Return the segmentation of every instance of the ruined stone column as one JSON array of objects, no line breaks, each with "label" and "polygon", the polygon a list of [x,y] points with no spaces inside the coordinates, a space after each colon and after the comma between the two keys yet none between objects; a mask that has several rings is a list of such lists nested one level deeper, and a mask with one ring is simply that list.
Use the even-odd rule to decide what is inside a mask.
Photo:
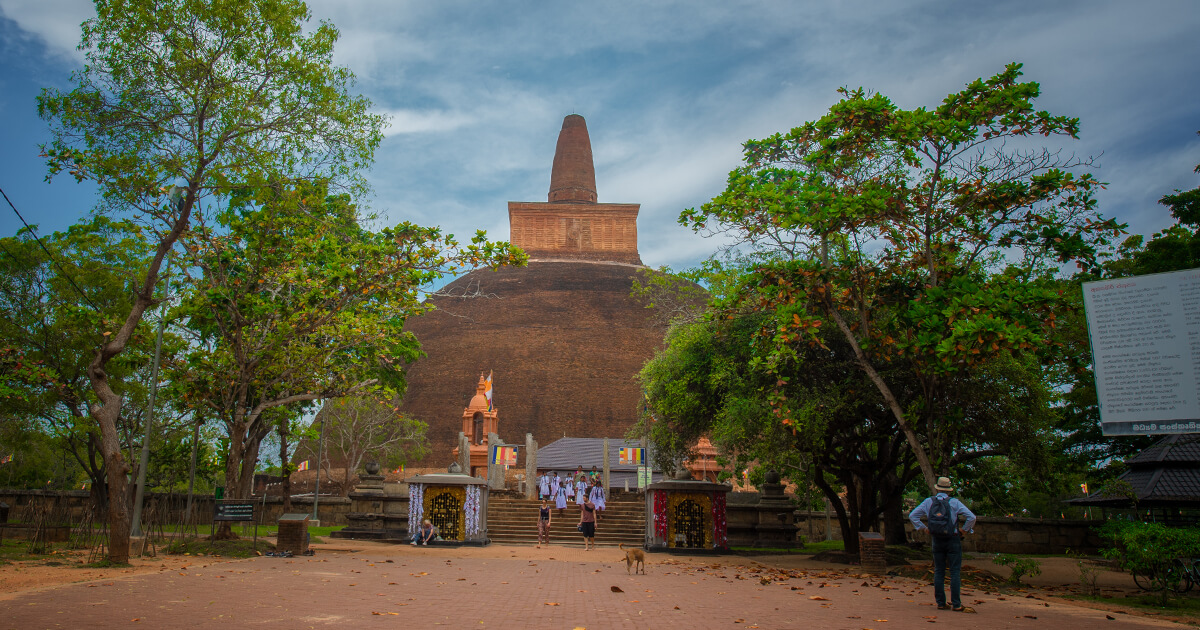
[{"label": "ruined stone column", "polygon": [[526,438],[525,461],[525,473],[526,477],[525,488],[525,495],[527,499],[537,499],[536,479],[537,473],[537,443],[533,438],[533,433],[527,433]]},{"label": "ruined stone column", "polygon": [[504,446],[505,444],[496,433],[488,433],[489,454],[488,469],[488,486],[489,490],[504,490],[506,486],[506,478],[504,465],[493,463],[491,457],[491,450],[493,447]]},{"label": "ruined stone column", "polygon": [[604,437],[603,446],[603,468],[602,475],[606,500],[610,497],[612,491],[610,481],[610,452],[609,439]]},{"label": "ruined stone column", "polygon": [[459,464],[462,472],[469,476],[471,475],[470,460],[470,445],[465,433],[460,431],[458,436]]}]

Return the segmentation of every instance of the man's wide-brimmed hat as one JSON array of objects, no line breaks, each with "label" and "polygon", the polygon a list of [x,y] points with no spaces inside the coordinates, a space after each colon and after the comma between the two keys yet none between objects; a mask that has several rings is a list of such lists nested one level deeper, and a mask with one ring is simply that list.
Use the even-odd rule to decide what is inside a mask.
[{"label": "man's wide-brimmed hat", "polygon": [[935,489],[940,492],[946,492],[948,493],[953,491],[953,487],[948,477],[939,477],[936,484]]}]

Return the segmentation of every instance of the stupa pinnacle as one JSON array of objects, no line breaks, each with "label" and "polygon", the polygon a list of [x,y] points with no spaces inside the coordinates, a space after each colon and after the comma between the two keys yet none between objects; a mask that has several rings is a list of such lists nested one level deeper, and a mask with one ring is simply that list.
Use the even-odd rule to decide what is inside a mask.
[{"label": "stupa pinnacle", "polygon": [[534,262],[571,260],[642,265],[637,247],[637,218],[640,204],[598,203],[597,191],[590,139],[584,118],[576,114],[565,116],[559,136],[552,168],[548,202],[509,202],[510,242],[526,251]]},{"label": "stupa pinnacle", "polygon": [[565,117],[560,131],[553,163],[548,202],[581,203],[597,203],[597,198],[594,165],[590,140],[585,120],[581,115],[572,114]]}]

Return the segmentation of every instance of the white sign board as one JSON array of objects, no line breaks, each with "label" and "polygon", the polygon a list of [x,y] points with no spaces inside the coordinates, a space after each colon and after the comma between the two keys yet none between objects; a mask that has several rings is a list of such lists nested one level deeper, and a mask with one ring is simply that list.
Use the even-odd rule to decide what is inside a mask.
[{"label": "white sign board", "polygon": [[1200,432],[1200,268],[1114,280],[1085,283],[1083,289],[1103,434],[1108,435],[1132,435]]}]

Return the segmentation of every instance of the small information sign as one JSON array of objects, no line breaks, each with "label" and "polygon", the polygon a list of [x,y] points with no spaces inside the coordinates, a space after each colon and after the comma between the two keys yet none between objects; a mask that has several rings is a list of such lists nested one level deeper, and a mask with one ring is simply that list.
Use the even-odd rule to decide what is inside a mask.
[{"label": "small information sign", "polygon": [[245,522],[254,520],[254,503],[250,501],[219,503],[215,504],[215,509],[213,519],[215,521],[226,521]]},{"label": "small information sign", "polygon": [[644,489],[651,483],[652,469],[647,466],[639,466],[638,471],[638,489]]}]

